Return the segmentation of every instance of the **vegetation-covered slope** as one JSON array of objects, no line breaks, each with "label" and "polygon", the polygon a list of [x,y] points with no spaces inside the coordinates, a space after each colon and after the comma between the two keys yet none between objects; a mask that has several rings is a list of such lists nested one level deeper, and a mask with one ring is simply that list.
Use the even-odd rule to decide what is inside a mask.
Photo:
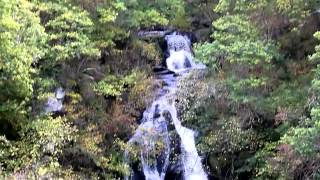
[{"label": "vegetation-covered slope", "polygon": [[[155,38],[139,39],[136,35],[139,30],[175,30],[193,33],[198,42],[194,47],[196,59],[207,65],[207,73],[193,75],[203,78],[202,82],[191,76],[179,82],[187,91],[178,92],[179,112],[185,124],[199,131],[198,144],[210,177],[221,179],[320,179],[320,173],[320,112],[319,107],[320,71],[318,63],[320,59],[320,15],[319,11],[320,5],[317,0],[256,0],[221,0],[217,1],[195,0],[155,0],[0,0],[0,178],[32,178],[95,179],[121,179],[128,173],[123,160],[123,152],[125,144],[136,128],[143,111],[154,99],[154,91],[162,85],[153,76],[152,68],[163,63],[163,40]],[[66,92],[62,111],[46,115],[44,108],[48,98],[54,96],[54,90],[61,86]]]}]

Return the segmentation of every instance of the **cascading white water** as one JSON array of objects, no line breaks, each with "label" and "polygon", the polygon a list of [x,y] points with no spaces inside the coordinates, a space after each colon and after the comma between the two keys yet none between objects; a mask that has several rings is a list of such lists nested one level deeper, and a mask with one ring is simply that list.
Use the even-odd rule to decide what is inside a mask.
[{"label": "cascading white water", "polygon": [[185,127],[181,125],[181,123],[177,117],[176,107],[172,106],[170,111],[175,128],[181,139],[182,158],[182,162],[184,170],[184,179],[187,180],[206,180],[207,176],[202,166],[201,159],[198,154],[196,149],[194,135],[194,131]]},{"label": "cascading white water", "polygon": [[[167,127],[168,123],[166,118],[164,116],[165,112],[169,112],[174,125],[175,129],[181,140],[181,151],[182,149],[181,159],[183,167],[183,177],[187,180],[207,180],[207,175],[202,166],[201,159],[196,150],[194,135],[194,131],[183,126],[178,118],[174,100],[176,96],[177,84],[176,77],[172,74],[163,74],[159,77],[166,83],[162,90],[165,91],[156,101],[154,101],[151,107],[145,111],[141,123],[133,136],[128,143],[139,147],[140,151],[140,159],[142,166],[145,179],[150,180],[164,180],[169,163],[170,147],[169,133]],[[186,70],[198,68],[204,68],[204,65],[194,63],[192,57],[190,40],[185,36],[174,34],[165,37],[170,55],[166,60],[167,68],[172,71],[182,76],[190,73]],[[158,141],[162,142],[163,146],[160,153],[156,151],[156,146]],[[161,154],[161,157],[153,157],[155,154]],[[131,176],[125,179],[133,179],[132,173]],[[126,156],[128,156],[128,152],[126,152]]]},{"label": "cascading white water", "polygon": [[[164,98],[160,98],[155,101],[149,109],[144,112],[143,118],[141,123],[136,131],[134,135],[129,141],[130,144],[134,144],[139,146],[140,150],[140,158],[142,165],[144,174],[147,180],[157,180],[164,179],[165,173],[169,164],[170,145],[169,136],[167,128],[167,123],[160,110],[163,109]],[[157,162],[157,157],[151,157],[155,152],[157,142],[163,142],[164,147],[163,148],[163,154],[164,158],[161,162]],[[161,168],[158,168],[160,164]],[[150,158],[155,158],[154,160]]]},{"label": "cascading white water", "polygon": [[175,33],[171,34],[173,35],[167,35],[165,38],[166,42],[167,41],[169,53],[170,55],[166,60],[166,64],[168,69],[172,71],[177,73],[182,72],[189,69],[193,69],[197,68],[198,69],[202,69],[206,67],[202,64],[198,64],[194,63],[192,54],[191,53],[191,43],[188,37],[186,36],[178,35]]}]

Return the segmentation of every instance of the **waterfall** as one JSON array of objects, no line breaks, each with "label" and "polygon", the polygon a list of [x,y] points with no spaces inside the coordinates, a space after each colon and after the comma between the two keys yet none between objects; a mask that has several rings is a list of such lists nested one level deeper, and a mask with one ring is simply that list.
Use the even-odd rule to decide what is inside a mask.
[{"label": "waterfall", "polygon": [[[135,133],[128,142],[128,145],[135,147],[138,152],[144,176],[146,180],[164,180],[169,163],[170,147],[170,139],[168,129],[169,120],[165,117],[165,113],[169,112],[174,127],[181,140],[181,162],[183,170],[183,177],[187,180],[207,180],[207,175],[202,166],[201,159],[197,151],[195,143],[194,131],[183,126],[181,122],[178,118],[175,102],[177,87],[177,78],[175,73],[181,76],[184,76],[188,74],[190,69],[200,69],[205,68],[204,65],[194,63],[191,52],[191,43],[188,37],[174,33],[165,37],[170,55],[166,60],[167,69],[174,73],[158,72],[158,78],[164,81],[165,85],[159,92],[159,98],[154,101],[151,106],[143,113],[143,117],[139,126]],[[127,161],[130,161],[129,156],[128,148],[125,154]],[[134,176],[134,173],[125,179],[139,179]]]}]

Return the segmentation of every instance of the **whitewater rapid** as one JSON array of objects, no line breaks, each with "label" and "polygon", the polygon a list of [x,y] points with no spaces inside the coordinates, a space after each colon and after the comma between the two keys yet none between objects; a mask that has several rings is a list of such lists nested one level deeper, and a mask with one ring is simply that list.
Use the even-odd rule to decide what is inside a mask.
[{"label": "whitewater rapid", "polygon": [[[206,66],[194,63],[191,51],[191,43],[188,37],[173,33],[173,34],[165,36],[168,48],[169,56],[166,60],[167,69],[175,73],[162,72],[158,72],[158,76],[165,84],[161,90],[159,98],[154,101],[151,106],[143,113],[143,117],[139,126],[135,133],[131,138],[127,144],[137,147],[143,173],[146,180],[164,180],[169,163],[170,149],[170,139],[168,129],[168,124],[173,123],[175,129],[181,140],[180,148],[181,148],[180,160],[183,171],[183,178],[186,180],[207,180],[207,175],[202,166],[201,158],[197,151],[195,143],[195,132],[188,128],[184,127],[178,117],[177,110],[175,104],[177,85],[177,76],[184,76],[190,73],[190,70],[195,69],[202,69]],[[131,172],[130,176],[126,177],[127,180],[132,179],[138,179],[134,174],[134,172]],[[126,159],[130,164],[129,149],[126,150]],[[166,113],[170,113],[171,119],[169,120],[165,116]],[[161,144],[161,148],[159,149],[159,144]]]}]

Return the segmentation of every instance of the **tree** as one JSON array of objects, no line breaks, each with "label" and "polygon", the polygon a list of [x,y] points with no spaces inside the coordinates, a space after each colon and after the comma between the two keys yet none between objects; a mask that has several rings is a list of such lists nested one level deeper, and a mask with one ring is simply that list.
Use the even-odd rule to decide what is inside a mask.
[{"label": "tree", "polygon": [[224,80],[229,87],[232,99],[239,102],[244,103],[255,101],[255,95],[256,90],[261,91],[267,85],[270,78],[266,75],[271,67],[271,61],[278,56],[275,45],[271,41],[267,41],[261,38],[261,34],[254,24],[251,23],[249,17],[245,15],[238,14],[236,15],[223,16],[214,22],[213,26],[215,30],[212,36],[214,42],[210,43],[206,43],[197,50],[198,59],[201,60],[209,66],[217,68],[218,66],[222,67],[222,70],[228,74],[228,78]]},{"label": "tree", "polygon": [[175,19],[181,19],[185,15],[185,11],[184,6],[185,5],[184,1],[178,0],[167,1],[165,0],[156,1],[140,0],[133,0],[135,1],[127,0],[122,0],[126,7],[127,11],[123,12],[119,17],[119,24],[123,27],[140,29],[138,28],[148,28],[156,26],[165,26],[171,24],[173,24]]},{"label": "tree", "polygon": [[42,20],[48,34],[48,50],[46,55],[47,62],[54,65],[62,61],[75,59],[79,60],[89,58],[96,58],[100,56],[100,50],[96,46],[96,45],[91,39],[91,34],[94,29],[94,24],[90,17],[89,13],[82,9],[78,7],[74,6],[68,1],[49,1],[47,2],[42,2],[38,5],[42,15]]},{"label": "tree", "polygon": [[[292,31],[300,31],[299,27],[306,19],[314,9],[315,1],[287,1],[283,0],[265,1],[220,0],[213,10],[221,15],[213,23],[212,42],[196,45],[196,58],[204,63],[213,70],[216,78],[213,84],[217,87],[217,92],[222,91],[222,93],[217,93],[213,106],[221,103],[228,113],[218,113],[217,117],[207,119],[208,124],[215,124],[212,133],[204,136],[204,141],[200,143],[200,147],[204,147],[204,152],[210,152],[211,144],[218,145],[221,140],[217,139],[218,132],[222,132],[223,145],[217,149],[221,149],[229,143],[243,149],[230,153],[230,157],[236,157],[235,162],[223,164],[216,160],[218,156],[211,155],[208,159],[213,159],[211,165],[213,170],[231,168],[233,177],[241,178],[244,172],[260,179],[268,179],[296,177],[308,177],[316,178],[319,161],[318,156],[319,125],[318,118],[319,111],[317,106],[313,106],[310,118],[302,118],[305,112],[304,106],[307,101],[307,93],[310,87],[308,82],[310,76],[309,72],[296,76],[290,66],[294,60],[290,59],[283,55],[280,38]],[[229,131],[231,136],[237,137],[237,133],[243,133],[241,140],[244,141],[246,132],[254,132],[254,141],[249,140],[245,146],[231,138],[224,138]],[[312,86],[314,97],[312,103],[318,104],[317,87],[319,73],[316,69]],[[225,125],[231,123],[233,119],[240,120],[237,131]],[[220,119],[226,119],[221,129],[215,130]],[[299,59],[303,65],[308,65],[305,54],[303,59]],[[275,36],[269,30],[273,31],[274,29],[282,31]],[[210,116],[207,112],[206,115],[198,115],[193,119],[197,120],[203,116]],[[315,53],[310,59],[319,59],[319,54]],[[287,20],[286,27],[282,29],[280,24]],[[250,146],[252,150],[245,150]],[[304,81],[298,78],[305,78]]]},{"label": "tree", "polygon": [[[274,143],[272,147],[268,146],[265,147],[256,154],[256,158],[258,159],[257,172],[257,177],[263,179],[265,178],[280,177],[287,179],[293,177],[299,177],[302,179],[319,179],[320,175],[319,168],[320,158],[319,149],[320,129],[320,119],[319,96],[319,92],[320,86],[319,82],[320,76],[320,67],[318,64],[315,69],[310,89],[311,95],[309,99],[310,114],[310,118],[301,118],[298,125],[290,127],[281,137],[279,141]],[[320,59],[319,56],[319,45],[318,45],[314,54],[309,57],[311,61],[318,63]],[[320,41],[319,33],[318,31],[314,36]]]},{"label": "tree", "polygon": [[37,60],[43,56],[43,47],[46,37],[44,30],[40,23],[40,20],[36,12],[33,11],[34,5],[25,0],[15,0],[11,1],[7,0],[1,0],[0,3],[0,61],[0,113],[1,133],[10,133],[10,128],[14,133],[19,129],[26,119],[26,116],[29,110],[28,105],[30,99],[33,91],[32,85],[33,83],[32,75],[34,71],[32,64],[37,62]]}]

